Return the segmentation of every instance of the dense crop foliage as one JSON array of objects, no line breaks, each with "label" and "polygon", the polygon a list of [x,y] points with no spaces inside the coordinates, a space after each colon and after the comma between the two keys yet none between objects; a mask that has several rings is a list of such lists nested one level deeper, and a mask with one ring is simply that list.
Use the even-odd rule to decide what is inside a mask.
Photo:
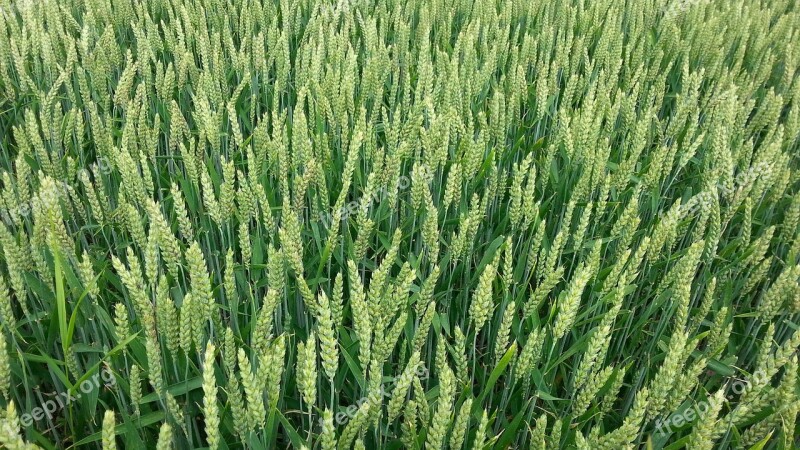
[{"label": "dense crop foliage", "polygon": [[800,404],[797,351],[800,346],[800,172],[798,166],[800,83],[795,43],[800,37],[800,14],[791,0],[446,0],[412,1],[385,0],[1,0],[0,9],[0,448],[271,448],[630,449],[795,448]]}]

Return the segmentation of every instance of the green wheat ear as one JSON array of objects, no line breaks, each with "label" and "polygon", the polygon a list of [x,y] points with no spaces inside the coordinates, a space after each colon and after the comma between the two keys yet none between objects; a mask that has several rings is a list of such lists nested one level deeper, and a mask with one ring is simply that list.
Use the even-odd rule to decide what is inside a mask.
[{"label": "green wheat ear", "polygon": [[210,341],[206,346],[204,354],[203,365],[203,376],[202,380],[203,400],[202,404],[206,435],[206,439],[210,448],[215,449],[218,447],[220,438],[219,425],[220,421],[219,414],[219,408],[217,402],[217,394],[218,392],[214,373],[215,347]]},{"label": "green wheat ear", "polygon": [[103,450],[113,450],[117,448],[116,444],[115,433],[115,416],[113,410],[107,410],[104,414],[102,429],[102,446]]},{"label": "green wheat ear", "polygon": [[172,446],[172,431],[171,426],[167,423],[163,423],[160,429],[156,446],[156,450],[169,450]]},{"label": "green wheat ear", "polygon": [[314,405],[316,401],[317,387],[317,346],[315,333],[311,332],[306,342],[299,342],[297,346],[297,351],[298,359],[296,372],[298,375],[298,381],[301,393],[302,393],[304,402],[310,407]]},{"label": "green wheat ear", "polygon": [[8,400],[11,389],[11,375],[9,361],[8,347],[5,336],[5,332],[0,331],[0,393],[2,393],[4,399]]}]

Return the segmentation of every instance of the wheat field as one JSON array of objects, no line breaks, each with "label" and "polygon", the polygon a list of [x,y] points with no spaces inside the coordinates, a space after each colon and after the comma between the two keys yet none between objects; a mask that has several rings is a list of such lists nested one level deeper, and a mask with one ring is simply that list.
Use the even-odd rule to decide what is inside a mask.
[{"label": "wheat field", "polygon": [[578,449],[713,449],[788,450],[800,448],[798,350],[800,346],[800,77],[800,5],[788,0],[0,0],[0,449]]}]

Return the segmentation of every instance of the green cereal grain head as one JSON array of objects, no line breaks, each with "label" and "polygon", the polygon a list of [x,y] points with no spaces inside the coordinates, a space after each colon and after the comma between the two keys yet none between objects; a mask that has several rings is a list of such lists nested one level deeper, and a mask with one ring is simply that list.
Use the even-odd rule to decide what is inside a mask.
[{"label": "green cereal grain head", "polygon": [[172,429],[168,423],[163,423],[160,429],[158,439],[156,445],[156,450],[169,450],[172,445]]},{"label": "green cereal grain head", "polygon": [[[115,435],[115,418],[113,410],[105,410],[102,426],[102,446],[103,450],[113,450],[117,449]],[[17,448],[25,448],[24,446]]]},{"label": "green cereal grain head", "polygon": [[219,410],[217,400],[217,386],[214,372],[215,352],[215,346],[210,342],[208,342],[205,349],[202,370],[202,384],[203,396],[202,409],[205,426],[206,440],[210,449],[214,450],[218,448],[220,437],[220,432],[219,428],[220,422]]},{"label": "green cereal grain head", "polygon": [[[11,387],[11,375],[9,355],[4,331],[0,331],[0,392],[6,400],[9,400],[9,394]],[[9,404],[13,404],[10,401]]]}]

